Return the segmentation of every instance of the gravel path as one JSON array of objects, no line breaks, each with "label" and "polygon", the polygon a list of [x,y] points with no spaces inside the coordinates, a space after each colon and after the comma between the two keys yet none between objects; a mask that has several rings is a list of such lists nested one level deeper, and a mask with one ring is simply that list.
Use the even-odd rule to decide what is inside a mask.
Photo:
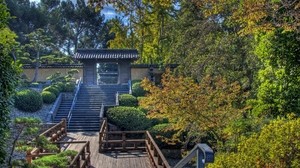
[{"label": "gravel path", "polygon": [[10,116],[12,121],[17,117],[33,117],[40,118],[42,122],[46,122],[47,113],[51,110],[53,104],[43,104],[43,105],[42,109],[36,112],[25,112],[21,111],[16,108],[13,108],[11,111]]}]

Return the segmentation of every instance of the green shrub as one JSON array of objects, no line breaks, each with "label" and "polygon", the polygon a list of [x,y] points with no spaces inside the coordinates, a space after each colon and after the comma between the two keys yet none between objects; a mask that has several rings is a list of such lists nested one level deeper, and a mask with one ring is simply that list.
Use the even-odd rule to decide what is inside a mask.
[{"label": "green shrub", "polygon": [[57,98],[57,96],[58,96],[60,92],[59,91],[56,87],[53,86],[49,86],[45,88],[44,87],[43,91],[48,91],[55,94]]},{"label": "green shrub", "polygon": [[64,91],[62,90],[64,89],[56,84],[54,84],[50,86],[53,87],[59,91],[60,92]]},{"label": "green shrub", "polygon": [[177,139],[173,139],[173,135],[176,134],[176,131],[172,129],[171,128],[169,123],[162,123],[164,124],[159,124],[154,126],[149,129],[149,131],[160,147],[171,145],[175,145],[175,144],[179,145],[179,140]]},{"label": "green shrub", "polygon": [[65,151],[55,155],[45,156],[32,161],[32,167],[35,168],[46,168],[50,167],[61,168],[69,167],[68,166],[72,160],[70,159],[73,158],[75,155],[76,157],[77,152],[76,151],[68,150],[66,151]]},{"label": "green shrub", "polygon": [[65,86],[63,82],[58,82],[54,84],[56,85],[56,86],[62,90],[60,90],[61,92],[64,91],[64,86]]},{"label": "green shrub", "polygon": [[134,107],[138,105],[138,103],[137,98],[129,94],[123,94],[119,96],[119,105],[122,106],[127,106]]},{"label": "green shrub", "polygon": [[73,92],[75,88],[75,84],[71,82],[67,82],[64,87],[64,92]]},{"label": "green shrub", "polygon": [[137,82],[133,84],[132,87],[132,95],[136,97],[141,97],[145,96],[146,92],[141,86],[141,83],[139,82]]},{"label": "green shrub", "polygon": [[15,97],[15,107],[19,109],[20,110],[28,112],[34,112],[39,110],[42,108],[43,102],[42,97],[40,93],[36,91],[28,89],[27,89],[17,92],[17,93]]},{"label": "green shrub", "polygon": [[56,95],[54,93],[47,91],[43,91],[42,94],[43,102],[47,104],[49,104],[53,103],[56,99]]},{"label": "green shrub", "polygon": [[108,109],[107,114],[107,116],[110,122],[111,122],[119,127],[124,130],[143,130],[147,129],[150,125],[150,123],[149,119],[147,119],[145,114],[141,111],[136,108],[132,107],[118,106],[120,107],[116,107]]}]

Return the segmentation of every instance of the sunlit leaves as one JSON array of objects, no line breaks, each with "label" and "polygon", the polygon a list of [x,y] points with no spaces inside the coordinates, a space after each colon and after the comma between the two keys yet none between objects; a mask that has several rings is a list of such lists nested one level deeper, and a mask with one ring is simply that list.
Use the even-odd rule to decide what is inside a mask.
[{"label": "sunlit leaves", "polygon": [[278,119],[274,120],[269,124],[262,128],[262,129],[259,133],[253,134],[250,138],[245,138],[239,145],[237,153],[224,153],[217,155],[215,163],[208,167],[239,167],[243,168],[262,167],[277,167],[281,168],[290,167],[295,168],[300,166],[300,119],[288,118],[290,119]]},{"label": "sunlit leaves", "polygon": [[177,77],[173,75],[169,71],[163,75],[161,87],[154,86],[149,80],[143,80],[142,85],[149,93],[146,98],[141,100],[141,105],[149,110],[149,117],[158,118],[166,118],[169,120],[172,127],[180,132],[196,133],[197,132],[203,135],[190,135],[199,140],[203,136],[209,134],[217,141],[223,141],[226,137],[223,133],[223,129],[227,127],[227,125],[241,116],[242,112],[235,103],[239,99],[242,94],[241,93],[240,86],[236,83],[228,84],[225,80],[220,77],[213,78],[209,77],[203,78],[200,83],[196,83],[193,79],[180,76]]}]

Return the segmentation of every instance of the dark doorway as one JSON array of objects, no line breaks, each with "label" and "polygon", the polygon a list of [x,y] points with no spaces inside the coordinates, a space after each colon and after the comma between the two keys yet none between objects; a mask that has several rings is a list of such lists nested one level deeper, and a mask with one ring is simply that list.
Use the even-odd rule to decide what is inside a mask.
[{"label": "dark doorway", "polygon": [[118,84],[119,72],[118,63],[97,63],[97,83],[98,85],[107,84]]}]

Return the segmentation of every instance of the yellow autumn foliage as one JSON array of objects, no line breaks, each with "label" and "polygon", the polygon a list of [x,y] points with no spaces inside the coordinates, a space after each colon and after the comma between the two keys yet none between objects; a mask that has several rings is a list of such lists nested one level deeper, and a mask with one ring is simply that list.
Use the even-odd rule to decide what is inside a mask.
[{"label": "yellow autumn foliage", "polygon": [[223,142],[226,138],[226,134],[223,130],[232,122],[241,117],[242,109],[238,109],[235,105],[237,100],[241,97],[241,87],[236,83],[228,84],[223,78],[219,77],[214,78],[208,77],[203,78],[200,83],[196,83],[193,79],[186,77],[172,75],[168,69],[162,78],[161,86],[156,86],[146,79],[142,82],[142,86],[150,93],[145,98],[141,100],[140,105],[149,110],[148,116],[154,118],[167,118],[169,121],[173,129],[181,132],[196,133],[192,136],[199,138],[196,134],[209,135],[213,136],[213,139]]}]

